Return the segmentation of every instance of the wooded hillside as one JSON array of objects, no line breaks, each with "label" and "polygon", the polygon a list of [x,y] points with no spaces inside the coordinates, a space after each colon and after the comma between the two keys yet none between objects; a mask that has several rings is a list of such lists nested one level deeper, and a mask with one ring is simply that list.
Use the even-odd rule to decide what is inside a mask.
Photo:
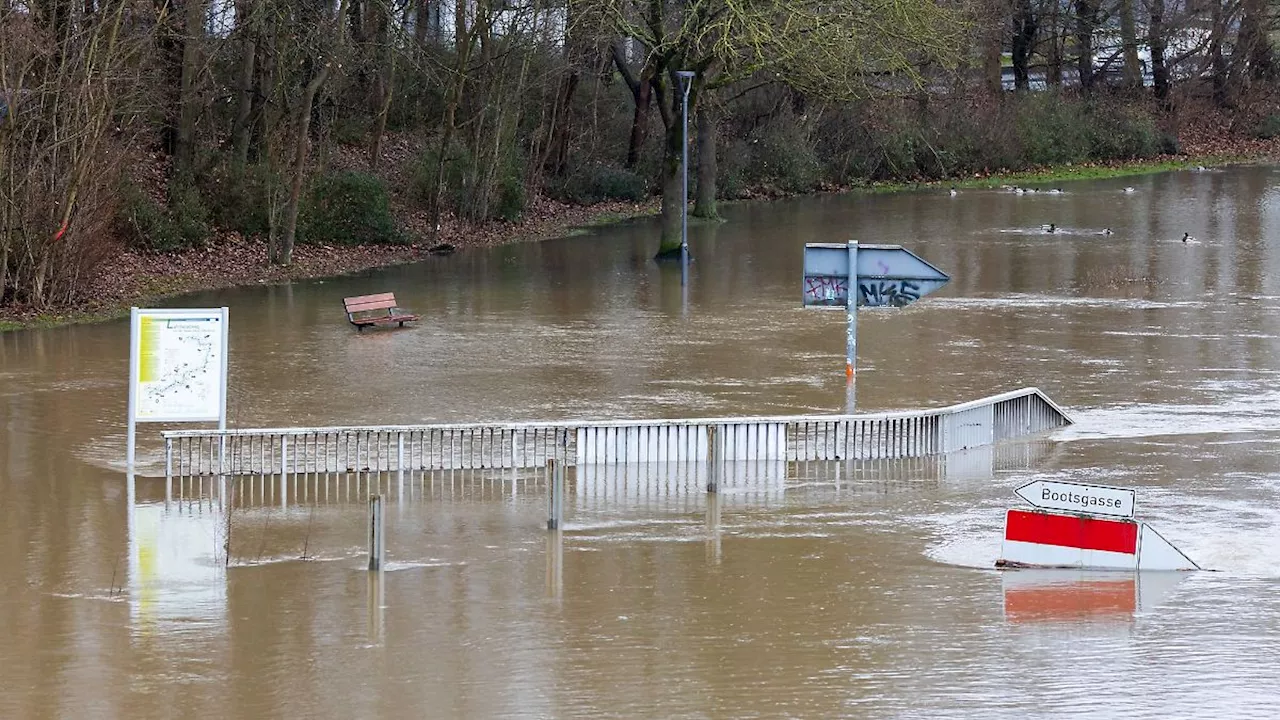
[{"label": "wooded hillside", "polygon": [[1236,131],[1265,138],[1280,133],[1280,116],[1273,113],[1272,6],[1264,0],[675,0],[83,0],[0,0],[0,304],[39,308],[75,304],[103,260],[123,247],[167,251],[201,245],[222,232],[266,241],[271,262],[288,265],[297,242],[360,243],[430,242],[441,223],[515,221],[540,196],[582,203],[662,196],[663,225],[653,249],[666,252],[679,244],[680,162],[686,87],[677,71],[693,72],[687,86],[693,214],[715,218],[717,198],[809,191],[876,180],[927,180],[1041,165],[1146,157],[1177,150],[1178,118],[1207,109],[1229,112]]}]

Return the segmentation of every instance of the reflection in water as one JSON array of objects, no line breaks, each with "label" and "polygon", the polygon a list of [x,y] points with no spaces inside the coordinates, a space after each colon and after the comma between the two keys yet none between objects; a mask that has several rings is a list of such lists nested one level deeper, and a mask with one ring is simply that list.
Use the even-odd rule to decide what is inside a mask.
[{"label": "reflection in water", "polygon": [[386,571],[367,571],[367,626],[368,642],[373,645],[383,645],[385,632],[385,585]]},{"label": "reflection in water", "polygon": [[706,498],[705,518],[707,535],[706,544],[707,562],[714,565],[720,564],[722,556],[722,545],[721,541],[722,529],[722,496],[718,493],[709,493]]},{"label": "reflection in water", "polygon": [[563,594],[563,572],[564,546],[563,529],[558,528],[553,530],[548,530],[546,534],[546,592],[548,597],[559,599]]},{"label": "reflection in water", "polygon": [[1175,587],[1185,579],[1186,572],[1142,572],[1138,573],[1036,569],[1032,570],[1014,570],[1002,572],[1005,616],[1012,622],[1132,621],[1136,613],[1150,612],[1169,597]]},{"label": "reflection in water", "polygon": [[138,503],[136,499],[136,478],[130,473],[126,481],[128,487],[127,522],[129,557],[129,580],[132,626],[137,635],[148,636],[193,622],[220,622],[225,618],[227,603],[226,577],[227,515],[216,506],[196,507],[164,503]]}]

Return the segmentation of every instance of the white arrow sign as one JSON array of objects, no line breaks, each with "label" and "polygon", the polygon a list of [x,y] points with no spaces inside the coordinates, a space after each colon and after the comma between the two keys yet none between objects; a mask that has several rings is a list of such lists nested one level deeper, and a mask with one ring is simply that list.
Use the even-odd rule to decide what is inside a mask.
[{"label": "white arrow sign", "polygon": [[1053,481],[1037,480],[1017,488],[1014,492],[1034,507],[1103,516],[1133,518],[1135,511],[1135,493],[1134,489]]}]

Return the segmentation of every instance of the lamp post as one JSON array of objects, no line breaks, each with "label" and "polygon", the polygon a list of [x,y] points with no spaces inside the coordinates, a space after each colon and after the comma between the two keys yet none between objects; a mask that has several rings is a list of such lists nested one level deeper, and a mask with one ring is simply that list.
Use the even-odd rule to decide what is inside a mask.
[{"label": "lamp post", "polygon": [[688,174],[687,170],[688,160],[688,102],[692,81],[696,74],[694,71],[682,70],[675,73],[682,86],[683,97],[682,106],[682,197],[681,214],[682,230],[681,253],[681,274],[682,286],[687,283],[687,270],[689,254],[687,240],[687,208]]}]

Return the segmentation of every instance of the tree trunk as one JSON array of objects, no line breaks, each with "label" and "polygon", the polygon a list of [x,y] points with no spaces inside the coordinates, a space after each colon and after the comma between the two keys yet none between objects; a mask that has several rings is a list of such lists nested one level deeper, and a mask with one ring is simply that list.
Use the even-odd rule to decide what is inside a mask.
[{"label": "tree trunk", "polygon": [[284,226],[278,245],[274,247],[270,261],[274,264],[284,266],[290,265],[296,236],[296,229],[302,191],[306,174],[306,166],[310,141],[309,128],[315,96],[327,78],[331,66],[326,62],[317,74],[306,86],[298,112],[294,164],[289,196],[285,210]]},{"label": "tree trunk", "polygon": [[571,123],[572,102],[580,80],[581,68],[571,68],[564,79],[563,88],[558,98],[559,103],[557,111],[552,116],[552,134],[550,164],[545,170],[554,176],[563,176],[567,170],[568,162],[569,130]]},{"label": "tree trunk", "polygon": [[334,54],[339,50],[345,37],[344,22],[347,0],[340,0],[333,20],[334,36],[329,43],[331,50],[327,52],[318,71],[307,85],[300,103],[295,128],[297,132],[291,186],[285,210],[284,224],[278,242],[272,245],[269,260],[275,265],[290,266],[295,241],[301,194],[305,179],[308,153],[310,141],[309,131],[315,97],[330,73]]},{"label": "tree trunk", "polygon": [[177,174],[185,182],[190,182],[195,160],[196,127],[200,113],[199,99],[196,87],[201,70],[200,51],[204,34],[205,0],[184,0],[183,45],[180,78],[179,119],[174,156]]},{"label": "tree trunk", "polygon": [[695,207],[692,214],[697,217],[709,219],[718,219],[717,196],[717,160],[718,120],[717,114],[710,103],[703,103],[697,113],[697,183]]},{"label": "tree trunk", "polygon": [[1094,85],[1093,50],[1094,31],[1097,24],[1097,16],[1098,0],[1075,0],[1076,10],[1077,68],[1080,89],[1085,92],[1091,91]]},{"label": "tree trunk", "polygon": [[1164,22],[1165,0],[1150,0],[1150,20],[1148,30],[1148,43],[1150,47],[1153,79],[1153,88],[1156,98],[1167,104],[1169,96],[1169,78],[1165,55],[1166,47],[1165,29]]},{"label": "tree trunk", "polygon": [[389,31],[391,22],[390,9],[386,3],[379,1],[370,4],[370,12],[374,13],[373,22],[374,41],[377,45],[376,54],[379,59],[379,66],[376,71],[372,105],[371,109],[374,115],[374,125],[372,129],[369,153],[369,162],[371,169],[377,170],[380,164],[382,146],[390,107],[392,103],[396,64],[396,56],[390,45]]},{"label": "tree trunk", "polygon": [[[162,151],[172,157],[176,156],[180,147],[179,132],[182,99],[183,63],[184,48],[183,35],[178,19],[174,17],[174,8],[170,0],[154,0],[155,11],[159,18],[155,31],[157,61],[161,68],[161,79],[156,89],[161,107],[161,115],[159,133]],[[58,0],[52,5],[55,10],[68,7],[64,0]],[[55,47],[54,55],[60,52],[63,43],[59,42]],[[59,16],[55,15],[54,22]]]},{"label": "tree trunk", "polygon": [[634,169],[647,136],[653,89],[654,69],[650,63],[646,63],[637,77],[626,61],[620,44],[616,43],[611,46],[613,61],[633,95],[634,111],[626,160],[623,167]]},{"label": "tree trunk", "polygon": [[1002,22],[993,22],[992,27],[986,34],[983,52],[983,66],[982,70],[983,84],[987,91],[994,95],[1000,95],[1003,90],[1002,61]]},{"label": "tree trunk", "polygon": [[661,203],[661,234],[660,243],[656,259],[679,259],[682,242],[682,178],[681,171],[683,134],[681,121],[678,119],[666,128],[661,177],[662,196]]},{"label": "tree trunk", "polygon": [[1223,49],[1227,31],[1227,24],[1223,6],[1225,0],[1210,0],[1211,10],[1211,23],[1208,53],[1211,61],[1211,78],[1214,101],[1220,107],[1228,107],[1231,103],[1228,90],[1228,78],[1229,68]]},{"label": "tree trunk", "polygon": [[474,22],[471,28],[467,27],[466,3],[455,3],[455,43],[457,47],[457,54],[452,81],[447,90],[446,103],[437,155],[437,161],[433,186],[428,202],[429,231],[434,239],[438,232],[443,211],[445,188],[445,175],[457,122],[457,112],[467,79],[467,72],[476,35],[476,28]]},{"label": "tree trunk", "polygon": [[1267,15],[1268,6],[1266,0],[1243,0],[1242,17],[1239,30],[1239,39],[1236,55],[1236,62],[1243,60],[1248,63],[1247,72],[1241,72],[1241,78],[1254,81],[1271,79],[1275,76],[1274,59],[1267,33],[1269,19]]},{"label": "tree trunk", "polygon": [[233,164],[238,175],[247,163],[252,125],[251,121],[254,102],[253,93],[255,66],[257,51],[257,34],[253,16],[256,11],[253,0],[242,0],[238,13],[242,38],[241,58],[237,83],[237,113],[233,130]]},{"label": "tree trunk", "polygon": [[639,160],[640,155],[648,135],[652,94],[652,80],[647,74],[639,79],[638,87],[633,96],[635,105],[626,161],[624,165],[627,169],[634,169]]},{"label": "tree trunk", "polygon": [[1011,42],[1011,58],[1015,82],[1015,90],[1024,91],[1029,88],[1029,60],[1034,48],[1034,41],[1037,30],[1037,22],[1031,0],[1017,0],[1013,15],[1013,34]]},{"label": "tree trunk", "polygon": [[1049,26],[1047,32],[1046,85],[1056,88],[1062,86],[1063,70],[1063,52],[1061,12],[1061,7],[1058,2],[1051,3],[1048,19]]},{"label": "tree trunk", "polygon": [[1120,0],[1120,26],[1123,49],[1124,71],[1124,85],[1128,90],[1135,91],[1141,88],[1143,83],[1143,74],[1140,60],[1138,54],[1137,33],[1135,19],[1135,0]]}]

